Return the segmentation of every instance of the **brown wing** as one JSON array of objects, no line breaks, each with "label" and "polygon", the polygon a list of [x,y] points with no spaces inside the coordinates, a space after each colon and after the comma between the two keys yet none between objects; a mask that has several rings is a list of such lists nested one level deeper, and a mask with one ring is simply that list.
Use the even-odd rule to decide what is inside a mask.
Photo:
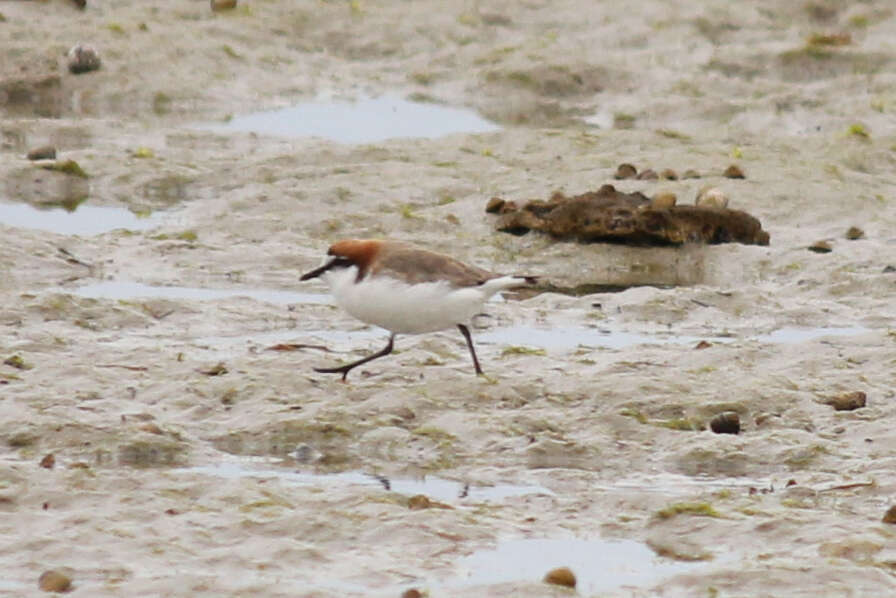
[{"label": "brown wing", "polygon": [[391,243],[382,247],[371,270],[371,274],[388,275],[411,284],[446,280],[454,287],[476,286],[498,275],[486,270],[466,264],[446,255],[422,249],[413,245],[402,243]]}]

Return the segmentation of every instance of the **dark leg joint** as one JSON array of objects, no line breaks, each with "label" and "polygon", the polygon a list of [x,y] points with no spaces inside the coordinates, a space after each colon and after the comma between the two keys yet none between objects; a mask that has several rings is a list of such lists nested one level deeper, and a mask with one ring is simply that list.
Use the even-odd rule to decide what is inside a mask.
[{"label": "dark leg joint", "polygon": [[329,368],[314,368],[314,371],[321,373],[338,373],[342,374],[342,382],[346,381],[347,374],[356,367],[369,362],[380,357],[387,355],[392,352],[395,334],[391,334],[387,344],[383,349],[371,355],[351,363],[340,366]]}]

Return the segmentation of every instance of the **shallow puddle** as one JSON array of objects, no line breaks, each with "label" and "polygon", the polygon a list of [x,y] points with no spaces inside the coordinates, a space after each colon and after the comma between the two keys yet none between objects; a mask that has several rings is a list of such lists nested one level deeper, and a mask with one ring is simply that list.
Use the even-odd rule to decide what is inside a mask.
[{"label": "shallow puddle", "polygon": [[553,495],[547,488],[535,485],[500,484],[488,486],[479,486],[432,476],[422,476],[418,478],[389,477],[358,472],[348,472],[328,474],[304,473],[286,469],[255,469],[247,467],[241,463],[222,463],[215,465],[199,466],[174,470],[180,473],[196,474],[227,479],[255,478],[272,479],[288,484],[323,488],[337,486],[355,486],[368,489],[380,489],[409,496],[422,494],[432,499],[445,502],[460,500],[474,502],[495,502],[518,496],[534,494]]},{"label": "shallow puddle", "polygon": [[125,208],[86,205],[82,204],[72,211],[59,207],[40,209],[24,203],[0,202],[0,224],[13,227],[39,230],[68,235],[92,236],[118,229],[136,230],[147,230],[158,226],[161,222],[163,215],[157,213],[142,217]]},{"label": "shallow puddle", "polygon": [[80,297],[100,299],[129,300],[144,298],[158,298],[178,300],[212,301],[240,297],[246,297],[260,301],[279,305],[298,304],[329,304],[333,302],[328,295],[322,294],[293,292],[274,289],[248,289],[244,288],[228,289],[217,289],[194,287],[168,286],[157,286],[128,281],[104,281],[69,289],[57,289]]},{"label": "shallow puddle", "polygon": [[333,100],[323,100],[304,103],[292,107],[237,116],[225,123],[205,124],[199,128],[220,132],[248,132],[281,137],[317,137],[348,144],[371,143],[393,138],[433,138],[456,133],[484,133],[500,130],[499,126],[481,117],[475,111],[426,103],[413,102],[394,96],[387,95],[376,98],[368,98],[353,102]]},{"label": "shallow puddle", "polygon": [[630,540],[574,539],[525,539],[500,542],[495,549],[478,551],[460,561],[460,567],[467,572],[466,585],[480,585],[513,582],[540,582],[547,572],[558,567],[569,567],[577,577],[577,592],[585,596],[622,587],[648,588],[665,579],[678,574],[693,572],[697,568],[710,566],[706,563],[685,563],[658,557],[646,544]]}]

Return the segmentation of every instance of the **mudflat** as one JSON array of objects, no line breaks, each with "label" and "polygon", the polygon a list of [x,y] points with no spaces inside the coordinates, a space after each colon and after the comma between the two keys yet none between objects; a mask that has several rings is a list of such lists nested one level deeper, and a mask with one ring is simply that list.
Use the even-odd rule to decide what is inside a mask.
[{"label": "mudflat", "polygon": [[[882,596],[896,593],[896,526],[885,517],[896,496],[896,335],[896,16],[890,2],[512,2],[240,1],[232,11],[213,11],[206,2],[68,2],[54,0],[0,4],[0,177],[0,593],[32,596],[68,578],[72,595],[399,596],[413,588],[434,596],[562,596],[569,590],[541,581],[552,568],[568,566],[585,596]],[[539,276],[557,291],[493,302],[471,330],[486,377],[474,376],[464,341],[456,331],[397,338],[395,354],[353,371],[347,385],[311,369],[357,358],[384,345],[387,333],[355,322],[331,303],[322,284],[298,282],[335,239],[389,237],[418,243],[490,270]],[[520,237],[496,231],[485,206],[493,196],[517,202],[596,190],[604,184],[689,204],[708,185],[763,223],[769,246],[730,244],[651,248],[559,242],[535,231]],[[72,74],[65,53],[78,43],[93,46],[102,60],[99,70]],[[296,107],[304,110],[254,134],[243,116]],[[614,179],[622,162],[658,177]],[[56,158],[27,160],[30,149],[55,147]],[[714,428],[736,417],[739,434],[714,433]],[[353,107],[381,110],[353,121]],[[344,122],[341,132],[315,125]],[[744,178],[724,176],[736,164]]]}]

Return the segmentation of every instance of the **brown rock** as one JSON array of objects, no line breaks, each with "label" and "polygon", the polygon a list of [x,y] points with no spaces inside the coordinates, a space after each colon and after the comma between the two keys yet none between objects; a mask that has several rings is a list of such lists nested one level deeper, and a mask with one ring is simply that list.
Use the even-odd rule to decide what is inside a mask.
[{"label": "brown rock", "polygon": [[678,174],[672,169],[666,169],[662,170],[660,174],[660,178],[668,180],[678,180]]},{"label": "brown rock", "polygon": [[744,179],[745,175],[742,169],[736,164],[732,164],[725,170],[723,174],[726,178],[737,179]]},{"label": "brown rock", "polygon": [[861,391],[855,391],[842,394],[828,399],[826,403],[831,406],[837,411],[849,411],[861,408],[866,406],[866,393]]},{"label": "brown rock", "polygon": [[431,500],[430,498],[422,494],[418,494],[410,497],[408,500],[408,508],[411,510],[419,510],[431,508],[449,509],[453,508],[449,505],[436,501]]},{"label": "brown rock", "polygon": [[573,572],[567,567],[560,567],[550,571],[545,575],[544,580],[546,583],[563,586],[575,589],[577,581]]},{"label": "brown rock", "polygon": [[48,469],[52,469],[55,465],[55,456],[51,453],[49,453],[43,457],[40,462],[40,467]]},{"label": "brown rock", "polygon": [[40,575],[38,582],[38,588],[46,592],[54,592],[59,593],[71,591],[71,578],[63,572],[56,570],[49,570]]},{"label": "brown rock", "polygon": [[408,499],[408,508],[412,510],[420,510],[430,508],[432,505],[432,501],[425,495],[420,494],[412,496]]},{"label": "brown rock", "polygon": [[816,253],[830,253],[832,250],[832,246],[830,242],[823,240],[814,243],[807,248],[809,250]]},{"label": "brown rock", "polygon": [[739,434],[740,430],[740,426],[739,415],[735,412],[724,412],[713,417],[710,421],[710,427],[713,432],[719,434]]},{"label": "brown rock", "polygon": [[614,178],[618,180],[628,179],[633,178],[637,176],[637,170],[634,165],[627,163],[621,163],[617,168]]},{"label": "brown rock", "polygon": [[896,524],[896,505],[889,508],[881,520],[885,523],[892,524]]},{"label": "brown rock", "polygon": [[46,145],[48,146],[41,146],[30,150],[26,156],[28,160],[56,159],[56,148],[53,146]]},{"label": "brown rock", "polygon": [[639,180],[657,180],[659,175],[653,170],[648,168],[648,169],[643,171],[638,174],[636,178]]},{"label": "brown rock", "polygon": [[709,342],[705,340],[700,340],[695,347],[695,349],[700,350],[708,348],[712,346],[713,345]]},{"label": "brown rock", "polygon": [[700,242],[713,244],[732,242],[762,245],[770,243],[768,233],[763,230],[759,221],[745,212],[726,209],[708,209],[697,206],[675,206],[671,208],[654,209],[649,205],[650,201],[643,193],[625,193],[617,191],[612,185],[605,185],[598,190],[571,197],[558,196],[549,201],[532,200],[519,208],[502,214],[495,225],[497,230],[520,235],[536,229],[559,239],[586,242],[613,242],[634,245],[677,245],[690,242]]},{"label": "brown rock", "polygon": [[863,238],[865,234],[862,229],[854,226],[852,226],[845,232],[845,238],[849,240],[857,240]]},{"label": "brown rock", "polygon": [[402,594],[402,598],[422,598],[423,594],[419,590],[415,588],[411,588],[406,590]]},{"label": "brown rock", "polygon": [[237,4],[237,0],[210,0],[211,10],[216,12],[223,11],[231,10],[235,8]]}]

